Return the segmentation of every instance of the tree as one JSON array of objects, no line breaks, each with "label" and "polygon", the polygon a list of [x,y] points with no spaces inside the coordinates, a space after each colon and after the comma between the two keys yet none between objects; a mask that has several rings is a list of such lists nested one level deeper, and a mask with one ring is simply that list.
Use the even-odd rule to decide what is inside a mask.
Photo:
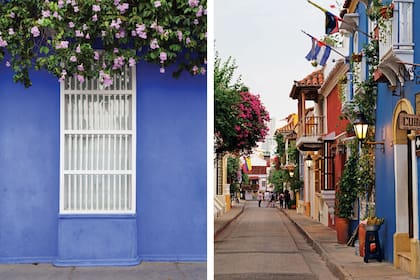
[{"label": "tree", "polygon": [[216,52],[214,76],[215,104],[215,128],[216,152],[220,153],[227,152],[247,152],[257,145],[257,142],[263,140],[268,131],[267,123],[269,120],[269,115],[265,108],[260,101],[260,97],[249,92],[246,87],[241,81],[239,77],[235,83],[233,81],[234,72],[237,68],[235,61],[230,58],[224,63]]}]

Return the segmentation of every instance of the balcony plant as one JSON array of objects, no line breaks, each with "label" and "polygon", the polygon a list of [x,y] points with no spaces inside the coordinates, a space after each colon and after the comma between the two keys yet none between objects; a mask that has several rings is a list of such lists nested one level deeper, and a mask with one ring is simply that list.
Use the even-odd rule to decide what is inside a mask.
[{"label": "balcony plant", "polygon": [[387,5],[383,5],[383,4],[381,0],[374,0],[371,5],[367,10],[367,14],[369,18],[371,21],[375,21],[377,24],[377,29],[379,29],[378,36],[380,41],[381,41],[385,43],[387,35],[389,34],[391,30],[389,24],[390,19],[393,17],[394,5],[395,4],[391,3]]}]

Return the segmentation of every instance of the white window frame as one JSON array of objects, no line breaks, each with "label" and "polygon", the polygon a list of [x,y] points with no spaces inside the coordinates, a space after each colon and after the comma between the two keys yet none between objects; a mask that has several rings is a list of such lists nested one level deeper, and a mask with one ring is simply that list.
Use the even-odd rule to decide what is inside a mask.
[{"label": "white window frame", "polygon": [[[64,215],[69,214],[136,214],[136,67],[130,67],[131,74],[126,85],[122,76],[113,76],[113,85],[107,88],[100,87],[97,79],[87,80],[80,84],[75,77],[69,77],[60,83],[60,190],[59,213]],[[83,122],[90,118],[100,117],[100,113],[94,114],[98,103],[94,101],[100,99],[100,95],[105,104],[107,95],[110,106],[111,101],[115,104],[122,104],[125,111],[125,103],[131,96],[131,107],[129,101],[127,107],[131,112],[131,129],[128,128],[128,121],[127,115],[117,115],[125,118],[124,128],[120,122],[120,129],[104,128],[104,126],[84,129],[67,129],[65,125],[66,117],[66,96],[70,99],[75,96],[82,96],[83,108],[92,108],[81,114]],[[80,153],[75,153],[76,162],[80,160],[79,168],[73,171],[71,159],[73,155],[70,147],[75,143],[79,146]],[[107,114],[108,120],[111,124],[117,117],[112,114],[121,107],[117,109],[108,109]],[[96,154],[103,156],[102,162],[95,165],[94,160]],[[68,152],[71,156],[66,157],[66,134],[71,144],[68,146]],[[131,135],[131,154],[128,142]],[[92,126],[98,125],[91,118]],[[70,140],[75,136],[82,140]],[[80,101],[80,97],[76,97],[76,102]],[[104,153],[107,146],[109,153]],[[75,105],[79,111],[80,105]],[[89,153],[84,153],[84,148]],[[128,83],[132,83],[130,89]],[[74,117],[73,113],[67,113]],[[102,147],[102,155],[99,148]],[[124,155],[120,155],[124,149]],[[79,180],[78,185],[74,181]],[[104,160],[106,154],[108,158]]]}]

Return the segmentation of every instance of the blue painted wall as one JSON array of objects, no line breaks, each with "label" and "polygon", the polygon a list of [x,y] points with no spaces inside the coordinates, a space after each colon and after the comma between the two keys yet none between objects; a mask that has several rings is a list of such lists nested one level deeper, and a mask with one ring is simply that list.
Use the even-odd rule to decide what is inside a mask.
[{"label": "blue painted wall", "polygon": [[0,66],[0,262],[8,262],[23,261],[27,262],[48,260],[56,254],[59,183],[59,86],[57,79],[40,72],[33,73],[34,83],[30,90],[25,90],[23,86],[14,84],[9,69]]},{"label": "blue painted wall", "polygon": [[[138,196],[137,205],[139,233],[139,253],[141,258],[149,260],[181,260],[185,259],[204,260],[206,256],[206,181],[206,86],[205,77],[192,77],[185,72],[179,80],[171,78],[170,74],[160,75],[151,75],[150,72],[158,72],[158,67],[147,67],[142,64],[137,68],[139,80],[137,84],[138,92],[137,107],[137,128],[138,134],[137,149],[138,153],[137,164],[137,174]],[[162,89],[163,82],[166,87]],[[167,69],[169,74],[172,69]]]},{"label": "blue painted wall", "polygon": [[184,72],[179,79],[172,78],[170,68],[165,75],[159,73],[159,67],[142,63],[137,68],[137,215],[130,217],[59,217],[59,87],[57,79],[44,72],[32,73],[33,86],[28,89],[13,83],[9,69],[0,67],[0,263],[43,262],[54,262],[58,264],[133,264],[133,260],[173,260],[206,261],[206,209],[206,155],[206,116],[206,76],[192,77]]}]

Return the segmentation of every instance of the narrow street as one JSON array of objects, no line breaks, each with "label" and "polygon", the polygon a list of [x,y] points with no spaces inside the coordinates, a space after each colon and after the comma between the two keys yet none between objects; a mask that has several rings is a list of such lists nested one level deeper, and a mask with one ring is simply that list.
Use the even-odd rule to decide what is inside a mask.
[{"label": "narrow street", "polygon": [[301,280],[312,279],[336,279],[328,269],[320,257],[305,240],[302,235],[286,216],[277,208],[265,208],[265,202],[260,209],[256,201],[246,202],[245,211],[223,231],[215,238],[215,279],[297,279]]}]

